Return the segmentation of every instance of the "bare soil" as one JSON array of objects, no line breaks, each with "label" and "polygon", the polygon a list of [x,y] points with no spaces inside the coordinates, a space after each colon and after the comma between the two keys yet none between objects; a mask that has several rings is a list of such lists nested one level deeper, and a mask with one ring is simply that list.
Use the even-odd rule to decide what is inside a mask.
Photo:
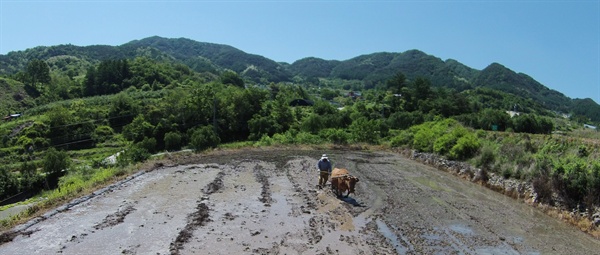
[{"label": "bare soil", "polygon": [[[190,157],[184,165],[167,162],[162,166],[121,183],[71,207],[5,234],[0,254],[47,254],[51,253],[74,254],[600,254],[600,241],[523,203],[446,173],[413,161],[395,153],[334,150],[317,151],[311,150],[248,149],[241,151],[221,151]],[[318,174],[315,165],[322,153],[328,153],[335,167],[347,168],[351,174],[359,178],[355,193],[346,198],[337,198],[329,188],[317,189]]]}]

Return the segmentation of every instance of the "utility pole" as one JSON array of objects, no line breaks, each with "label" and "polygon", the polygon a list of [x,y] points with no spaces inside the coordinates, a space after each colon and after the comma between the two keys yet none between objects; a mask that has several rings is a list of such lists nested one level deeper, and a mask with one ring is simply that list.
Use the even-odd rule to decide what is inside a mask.
[{"label": "utility pole", "polygon": [[216,105],[217,101],[216,96],[213,100],[213,126],[215,134],[217,134],[217,127],[216,110]]}]

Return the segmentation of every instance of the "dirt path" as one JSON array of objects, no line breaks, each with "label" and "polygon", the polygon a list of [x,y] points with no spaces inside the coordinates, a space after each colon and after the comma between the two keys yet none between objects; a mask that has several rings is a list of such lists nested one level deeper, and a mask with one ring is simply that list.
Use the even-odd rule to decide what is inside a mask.
[{"label": "dirt path", "polygon": [[347,168],[360,179],[354,195],[340,200],[327,189],[315,189],[317,175],[314,164],[323,151],[251,150],[237,153],[220,152],[202,157],[193,164],[158,168],[27,228],[11,241],[0,246],[0,254],[46,254],[51,253],[74,254],[600,254],[600,242],[579,231],[519,202],[465,181],[391,153],[335,151],[327,151],[335,166]]}]

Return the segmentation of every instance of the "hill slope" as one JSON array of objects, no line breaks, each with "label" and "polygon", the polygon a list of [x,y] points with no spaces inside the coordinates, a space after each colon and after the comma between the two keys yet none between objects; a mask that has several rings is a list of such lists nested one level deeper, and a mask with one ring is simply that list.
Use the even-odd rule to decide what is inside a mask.
[{"label": "hill slope", "polygon": [[51,59],[74,59],[79,67],[63,67],[52,70],[71,70],[68,76],[83,75],[87,67],[108,59],[133,58],[143,56],[162,61],[182,63],[199,72],[217,73],[228,69],[236,72],[249,82],[253,83],[286,82],[297,76],[309,82],[321,78],[330,79],[357,80],[365,84],[380,84],[401,71],[409,81],[421,77],[429,79],[433,87],[446,87],[461,91],[482,87],[491,88],[512,94],[525,100],[531,99],[550,110],[559,112],[580,114],[594,121],[600,121],[600,106],[593,101],[584,105],[587,109],[579,109],[583,104],[574,104],[572,99],[557,91],[547,88],[528,75],[515,72],[497,63],[493,63],[482,70],[473,69],[455,60],[444,60],[417,50],[410,50],[400,53],[381,52],[363,55],[346,60],[325,60],[313,57],[301,59],[291,64],[279,63],[259,55],[250,54],[227,45],[199,42],[184,38],[171,39],[155,36],[139,40],[135,40],[119,46],[96,45],[83,47],[71,45],[41,46],[23,51],[11,52],[6,55],[0,55],[0,74],[9,75],[24,70],[28,62],[34,59],[40,59],[50,62]]}]

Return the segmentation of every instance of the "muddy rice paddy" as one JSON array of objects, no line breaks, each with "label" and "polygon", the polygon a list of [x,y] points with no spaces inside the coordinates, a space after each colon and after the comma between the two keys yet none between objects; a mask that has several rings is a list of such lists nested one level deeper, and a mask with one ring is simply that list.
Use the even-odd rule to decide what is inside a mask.
[{"label": "muddy rice paddy", "polygon": [[[0,245],[0,254],[298,254],[600,254],[599,241],[520,202],[466,181],[392,153],[382,152],[283,150],[271,149],[213,153],[199,157],[188,164],[167,164],[116,185],[66,209],[15,229],[10,241]],[[347,198],[338,198],[328,189],[317,189],[316,162],[322,153],[328,153],[335,167],[348,168],[351,174],[359,178],[355,192]]]}]

